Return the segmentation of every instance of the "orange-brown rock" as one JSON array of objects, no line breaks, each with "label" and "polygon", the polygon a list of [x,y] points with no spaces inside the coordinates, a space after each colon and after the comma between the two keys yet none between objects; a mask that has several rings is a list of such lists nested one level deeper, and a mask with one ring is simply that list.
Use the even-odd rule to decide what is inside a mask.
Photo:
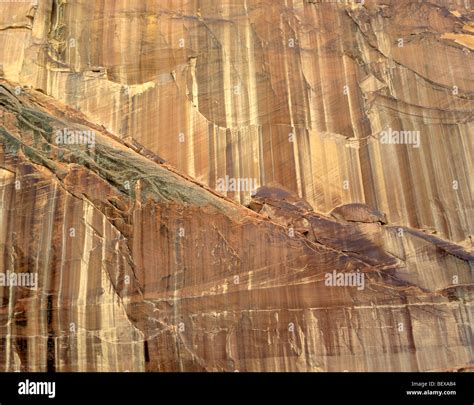
[{"label": "orange-brown rock", "polygon": [[[260,0],[186,1],[34,0],[0,3],[0,249],[0,370],[5,371],[234,371],[416,371],[466,369],[472,367],[473,204],[472,191],[474,56],[472,10],[464,0],[420,2],[413,0],[388,1]],[[18,281],[28,274],[36,275],[36,286],[3,285],[12,273]]]}]

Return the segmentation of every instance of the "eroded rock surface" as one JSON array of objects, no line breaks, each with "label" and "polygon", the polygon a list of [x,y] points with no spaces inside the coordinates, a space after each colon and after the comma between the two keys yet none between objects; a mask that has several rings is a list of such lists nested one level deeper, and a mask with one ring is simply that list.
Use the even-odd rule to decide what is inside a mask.
[{"label": "eroded rock surface", "polygon": [[[474,54],[472,11],[466,1],[365,1],[363,6],[351,1],[262,0],[184,1],[43,0],[27,2],[0,2],[0,217],[1,274],[37,274],[37,287],[0,286],[0,370],[5,371],[415,371],[472,369],[473,206],[472,201]],[[57,141],[58,131],[94,134],[93,143]],[[225,178],[226,190],[215,191]]]}]

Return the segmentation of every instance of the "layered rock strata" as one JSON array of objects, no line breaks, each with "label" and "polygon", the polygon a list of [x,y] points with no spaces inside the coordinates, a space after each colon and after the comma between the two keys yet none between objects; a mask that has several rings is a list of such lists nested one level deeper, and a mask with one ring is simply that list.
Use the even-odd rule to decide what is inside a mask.
[{"label": "layered rock strata", "polygon": [[[1,288],[0,327],[0,363],[4,371],[221,371],[376,371],[469,369],[472,352],[472,254],[461,246],[413,229],[386,225],[381,214],[362,204],[339,207],[329,216],[315,212],[309,203],[281,187],[262,187],[254,195],[248,209],[177,172],[170,166],[137,151],[101,127],[88,122],[83,115],[34,90],[15,95],[15,86],[4,81],[0,86],[1,136],[1,225],[2,271],[38,274],[37,286],[5,286]],[[60,143],[57,137],[66,126],[73,133],[94,133],[94,144]]]},{"label": "layered rock strata", "polygon": [[473,199],[474,24],[471,0],[221,0],[28,0],[0,2],[0,250],[0,371],[419,371],[472,369]]}]

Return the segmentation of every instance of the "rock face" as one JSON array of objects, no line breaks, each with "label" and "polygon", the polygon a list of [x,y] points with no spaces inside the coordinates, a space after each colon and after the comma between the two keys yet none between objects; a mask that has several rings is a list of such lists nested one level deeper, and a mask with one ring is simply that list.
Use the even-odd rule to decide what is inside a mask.
[{"label": "rock face", "polygon": [[376,210],[371,209],[364,204],[356,203],[338,206],[330,212],[331,215],[338,219],[355,222],[366,222],[368,223],[379,222],[385,225],[387,222],[385,214],[380,212]]},{"label": "rock face", "polygon": [[206,1],[47,0],[0,3],[0,268],[0,371],[398,371],[463,370],[472,368],[473,197],[474,26],[469,1],[331,1],[236,0]]}]

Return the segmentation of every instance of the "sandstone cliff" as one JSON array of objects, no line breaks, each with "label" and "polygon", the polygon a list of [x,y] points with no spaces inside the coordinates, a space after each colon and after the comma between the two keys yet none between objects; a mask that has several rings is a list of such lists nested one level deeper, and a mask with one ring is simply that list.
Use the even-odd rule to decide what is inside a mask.
[{"label": "sandstone cliff", "polygon": [[[43,0],[26,2],[0,2],[0,245],[3,254],[0,273],[37,274],[37,287],[0,286],[0,370],[103,371],[415,371],[465,369],[472,368],[473,188],[474,25],[470,1],[330,1],[236,0],[210,1]],[[57,140],[58,134],[94,134],[92,139]]]}]

